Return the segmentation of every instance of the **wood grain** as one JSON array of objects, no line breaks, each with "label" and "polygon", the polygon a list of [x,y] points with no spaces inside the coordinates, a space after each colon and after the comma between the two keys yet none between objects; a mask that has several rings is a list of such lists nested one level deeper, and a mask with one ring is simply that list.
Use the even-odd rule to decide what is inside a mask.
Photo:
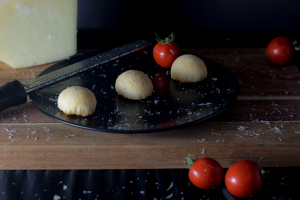
[{"label": "wood grain", "polygon": [[[0,146],[0,159],[5,162],[0,163],[0,169],[133,169],[140,168],[144,169],[157,168],[183,168],[183,160],[189,154],[195,154],[200,158],[206,156],[215,158],[221,163],[223,167],[228,167],[233,163],[241,159],[250,159],[256,161],[263,156],[264,166],[273,167],[279,166],[286,167],[294,167],[300,164],[299,146],[297,141],[300,141],[300,128],[298,122],[270,122],[244,123],[240,122],[232,123],[226,123],[206,122],[196,124],[185,128],[149,134],[115,134],[92,131],[71,127],[61,124],[48,124],[29,125],[25,126],[22,124],[10,126],[4,125],[1,132],[0,143],[5,145]],[[10,132],[13,130],[17,132]]]},{"label": "wood grain", "polygon": [[[0,113],[0,169],[138,169],[171,168],[184,168],[183,161],[188,154],[194,154],[200,157],[211,157],[217,159],[223,167],[228,167],[235,162],[242,159],[248,159],[256,161],[262,156],[264,167],[300,167],[300,147],[298,143],[300,138],[300,74],[296,64],[280,67],[272,65],[267,59],[264,49],[185,49],[185,51],[204,56],[222,64],[234,73],[240,84],[240,93],[237,99],[222,113],[205,121],[177,129],[167,131],[143,134],[116,134],[82,129],[63,124],[49,118],[38,111],[29,101],[25,104],[7,109]],[[0,85],[13,79],[24,82],[33,78],[52,64],[22,69],[14,69],[0,62]]]},{"label": "wood grain", "polygon": [[300,74],[298,69],[294,63],[286,66],[278,66],[269,62],[264,49],[197,49],[195,50],[185,50],[208,58],[209,58],[223,65],[233,72],[239,81],[240,85],[240,90],[239,99],[243,99],[252,98],[272,100],[275,99],[282,99],[299,98],[300,92]]}]

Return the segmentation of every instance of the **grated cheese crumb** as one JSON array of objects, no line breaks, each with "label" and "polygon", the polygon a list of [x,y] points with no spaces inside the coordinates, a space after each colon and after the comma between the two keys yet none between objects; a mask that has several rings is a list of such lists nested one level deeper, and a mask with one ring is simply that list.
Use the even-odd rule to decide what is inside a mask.
[{"label": "grated cheese crumb", "polygon": [[60,200],[62,198],[58,195],[54,195],[53,200]]}]

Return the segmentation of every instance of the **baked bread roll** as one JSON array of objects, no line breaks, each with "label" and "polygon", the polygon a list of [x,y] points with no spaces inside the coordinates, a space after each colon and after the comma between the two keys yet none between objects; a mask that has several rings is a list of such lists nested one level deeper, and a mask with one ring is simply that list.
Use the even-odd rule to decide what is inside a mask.
[{"label": "baked bread roll", "polygon": [[66,114],[69,115],[78,115],[85,116],[92,115],[95,111],[97,102],[96,98],[92,92],[88,89],[84,87],[76,86],[72,86],[74,87],[69,87],[62,91],[59,95],[57,102],[58,108]]},{"label": "baked bread roll", "polygon": [[139,100],[144,99],[152,95],[153,87],[152,81],[150,79],[146,74],[140,71],[136,70],[128,70],[119,75],[115,83],[115,88],[117,93],[128,99],[135,100]]},{"label": "baked bread roll", "polygon": [[183,82],[181,83],[199,82],[207,78],[207,68],[203,60],[196,56],[191,54],[186,54],[178,57],[173,63],[171,67],[171,78],[178,81]]}]

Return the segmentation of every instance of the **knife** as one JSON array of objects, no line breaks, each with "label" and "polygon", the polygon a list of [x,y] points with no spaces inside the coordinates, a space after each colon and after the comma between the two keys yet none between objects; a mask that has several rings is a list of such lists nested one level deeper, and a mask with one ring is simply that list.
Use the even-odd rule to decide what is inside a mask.
[{"label": "knife", "polygon": [[76,63],[70,65],[35,78],[22,84],[17,80],[13,80],[4,84],[4,85],[0,87],[0,112],[7,108],[23,104],[27,102],[27,95],[31,92],[37,90],[42,89],[70,78],[78,74],[118,58],[147,47],[152,45],[151,43],[145,40],[139,40],[122,46],[86,59]]}]

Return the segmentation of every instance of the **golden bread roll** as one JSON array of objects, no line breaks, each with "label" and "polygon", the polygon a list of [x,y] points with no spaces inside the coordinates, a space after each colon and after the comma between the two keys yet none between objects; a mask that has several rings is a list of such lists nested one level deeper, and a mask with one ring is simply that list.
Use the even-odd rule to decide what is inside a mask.
[{"label": "golden bread roll", "polygon": [[115,88],[118,94],[128,99],[135,100],[139,100],[144,99],[152,95],[153,87],[152,81],[150,79],[146,74],[140,71],[136,70],[128,70],[119,75],[115,83]]},{"label": "golden bread roll", "polygon": [[88,89],[84,87],[76,86],[72,86],[74,87],[69,87],[62,91],[59,95],[57,102],[58,108],[66,114],[69,115],[78,115],[85,116],[92,115],[95,111],[97,102],[96,98],[92,92]]},{"label": "golden bread roll", "polygon": [[207,68],[203,60],[198,57],[194,55],[189,54],[185,54],[178,57],[173,63],[171,67],[171,79],[179,81],[183,83],[195,82],[199,82],[207,78]]}]

